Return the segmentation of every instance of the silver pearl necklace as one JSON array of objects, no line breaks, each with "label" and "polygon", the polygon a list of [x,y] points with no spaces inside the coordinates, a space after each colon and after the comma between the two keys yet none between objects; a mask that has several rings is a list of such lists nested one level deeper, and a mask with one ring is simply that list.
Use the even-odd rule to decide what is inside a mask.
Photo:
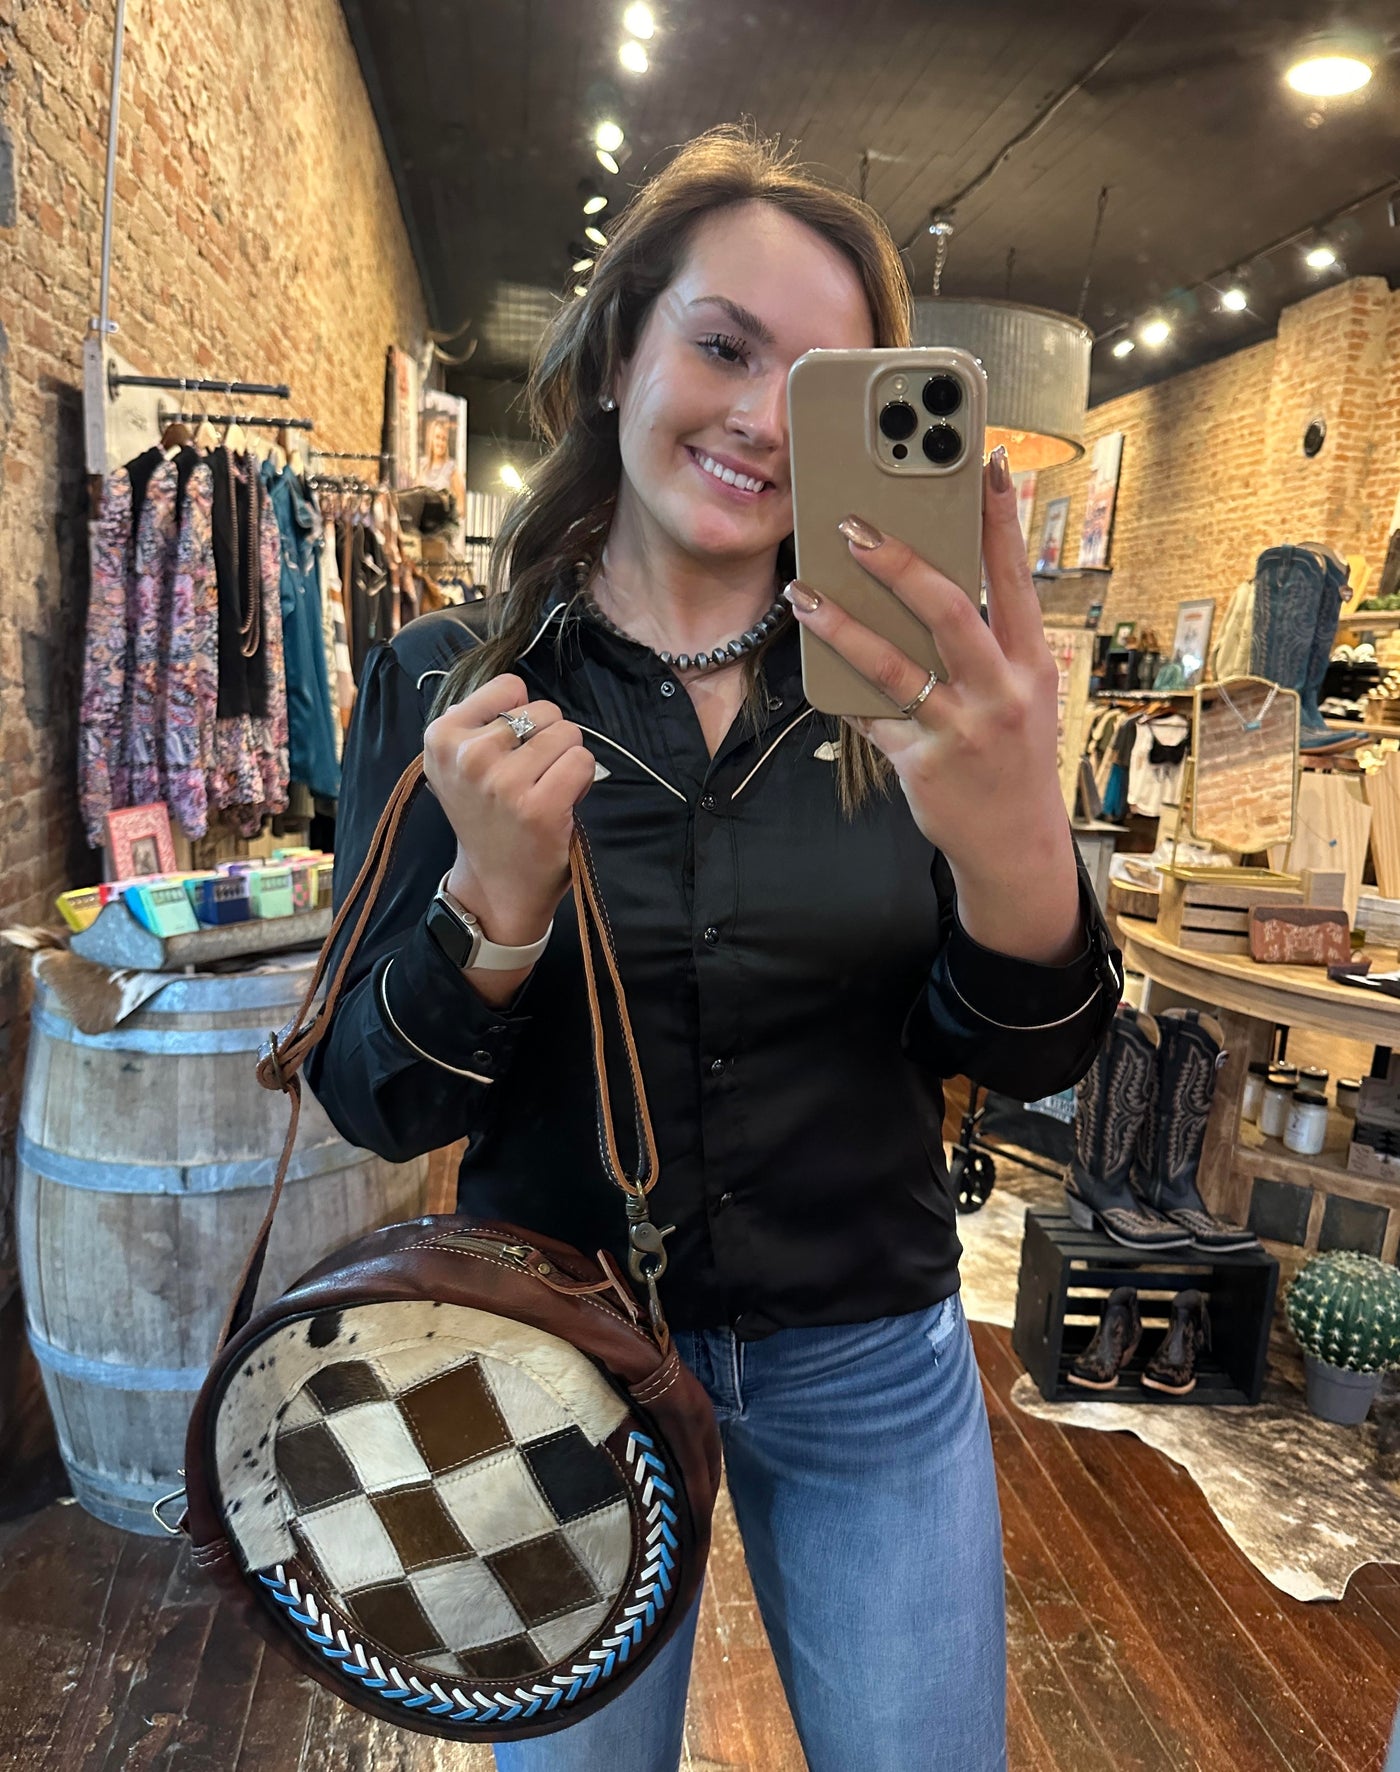
[{"label": "silver pearl necklace", "polygon": [[[661,663],[680,672],[705,672],[729,666],[756,650],[791,612],[783,599],[778,597],[756,625],[740,636],[709,650],[693,654],[676,654],[648,646]],[[586,614],[606,632],[635,644],[643,644],[604,613],[590,592],[582,589],[582,602]]]}]

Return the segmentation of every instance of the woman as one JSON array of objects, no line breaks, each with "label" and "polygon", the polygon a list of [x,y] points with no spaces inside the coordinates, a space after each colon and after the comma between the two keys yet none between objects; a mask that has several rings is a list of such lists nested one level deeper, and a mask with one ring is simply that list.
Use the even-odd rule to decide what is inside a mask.
[{"label": "woman", "polygon": [[[991,1772],[1004,1765],[1005,1629],[999,1514],[987,1421],[957,1283],[958,1242],[941,1138],[942,1078],[962,1072],[1023,1099],[1070,1087],[1090,1066],[1120,995],[1121,973],[1072,841],[1055,774],[1056,673],[1044,640],[1003,453],[985,482],[990,626],[956,587],[852,513],[841,526],[859,560],[931,625],[951,674],[906,717],[850,728],[802,701],[796,623],[827,640],[902,707],[919,699],[927,675],[804,586],[790,583],[786,371],[805,350],[908,343],[908,291],[890,235],[868,208],[803,176],[733,130],[692,142],[637,198],[598,261],[588,292],[559,314],[532,375],[533,410],[550,451],[504,527],[483,643],[450,610],[413,624],[371,662],[349,744],[338,877],[352,878],[391,785],[422,744],[429,783],[310,1081],[345,1136],[399,1159],[469,1136],[459,1208],[622,1251],[622,1212],[598,1165],[578,934],[561,914],[534,969],[461,972],[424,923],[438,883],[494,943],[532,951],[562,903],[575,807],[587,827],[615,934],[662,1157],[655,1220],[675,1224],[663,1299],[682,1352],[716,1403],[735,1508],[765,1623],[812,1772]],[[598,1715],[552,1737],[497,1750],[503,1772],[659,1772],[678,1763],[694,1617],[640,1680]],[[696,670],[693,659],[764,624],[761,642],[730,664]],[[524,713],[535,730],[521,742],[503,716]]]}]

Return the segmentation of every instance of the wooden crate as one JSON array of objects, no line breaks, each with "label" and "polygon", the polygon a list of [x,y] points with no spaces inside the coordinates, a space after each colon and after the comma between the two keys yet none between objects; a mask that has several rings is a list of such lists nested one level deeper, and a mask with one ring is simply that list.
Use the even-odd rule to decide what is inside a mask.
[{"label": "wooden crate", "polygon": [[1303,908],[1305,899],[1301,881],[1261,870],[1203,869],[1164,874],[1158,923],[1159,930],[1182,947],[1204,952],[1250,955],[1249,927],[1250,913],[1255,906]]},{"label": "wooden crate", "polygon": [[[1098,1231],[1079,1231],[1064,1212],[1029,1210],[1026,1215],[1012,1344],[1046,1401],[1145,1403],[1164,1405],[1254,1405],[1260,1400],[1279,1273],[1278,1261],[1260,1249],[1224,1256],[1187,1249],[1146,1256],[1121,1246]],[[1192,1287],[1204,1293],[1211,1319],[1212,1349],[1199,1355],[1196,1388],[1181,1399],[1142,1386],[1141,1375],[1165,1335],[1173,1296]],[[1113,1390],[1095,1391],[1070,1384],[1069,1367],[1092,1339],[1109,1293],[1122,1284],[1137,1287],[1144,1331],[1137,1351]]]}]

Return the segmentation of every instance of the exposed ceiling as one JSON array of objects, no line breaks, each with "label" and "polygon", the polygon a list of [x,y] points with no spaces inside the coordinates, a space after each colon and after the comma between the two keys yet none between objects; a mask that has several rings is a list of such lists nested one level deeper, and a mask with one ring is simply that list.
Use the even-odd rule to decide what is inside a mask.
[{"label": "exposed ceiling", "polygon": [[[571,283],[569,243],[583,234],[579,180],[592,177],[619,202],[681,142],[715,123],[749,117],[850,189],[865,188],[906,253],[916,293],[929,292],[935,259],[929,216],[979,175],[1059,97],[1059,107],[958,207],[942,287],[946,295],[1005,296],[1074,314],[1089,271],[1084,317],[1097,334],[1092,395],[1095,402],[1269,335],[1282,308],[1338,275],[1381,274],[1400,284],[1400,235],[1386,200],[1400,185],[1400,7],[1395,0],[1170,0],[1169,4],[960,0],[655,0],[650,72],[628,75],[618,64],[623,0],[343,0],[387,146],[437,327],[477,339],[471,377],[519,378],[541,324]],[[1338,24],[1375,32],[1386,52],[1363,94],[1327,102],[1298,97],[1281,80],[1302,38]],[[1110,348],[1126,327],[1158,308],[1175,322],[1169,344],[1115,360]],[[1223,313],[1205,280],[1221,277],[1271,244],[1290,240],[1253,267],[1245,313]],[[1295,236],[1361,200],[1328,234],[1341,256],[1333,271],[1309,272]],[[617,179],[597,166],[591,136],[604,116],[626,129],[628,155]],[[1089,255],[1101,187],[1109,194],[1092,270]]]}]

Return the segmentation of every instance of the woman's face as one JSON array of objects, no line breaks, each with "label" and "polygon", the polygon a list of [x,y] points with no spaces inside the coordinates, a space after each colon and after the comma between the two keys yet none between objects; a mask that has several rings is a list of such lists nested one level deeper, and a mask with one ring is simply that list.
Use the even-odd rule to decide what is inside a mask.
[{"label": "woman's face", "polygon": [[819,234],[771,204],[751,202],[717,212],[698,225],[680,272],[655,301],[617,387],[623,503],[635,499],[645,517],[687,555],[718,563],[750,560],[775,550],[792,531],[785,380],[793,361],[813,348],[869,348],[874,342],[872,318],[858,274],[842,253]]},{"label": "woman's face", "polygon": [[429,461],[435,465],[447,459],[448,426],[445,420],[440,419],[433,422],[429,431]]}]

